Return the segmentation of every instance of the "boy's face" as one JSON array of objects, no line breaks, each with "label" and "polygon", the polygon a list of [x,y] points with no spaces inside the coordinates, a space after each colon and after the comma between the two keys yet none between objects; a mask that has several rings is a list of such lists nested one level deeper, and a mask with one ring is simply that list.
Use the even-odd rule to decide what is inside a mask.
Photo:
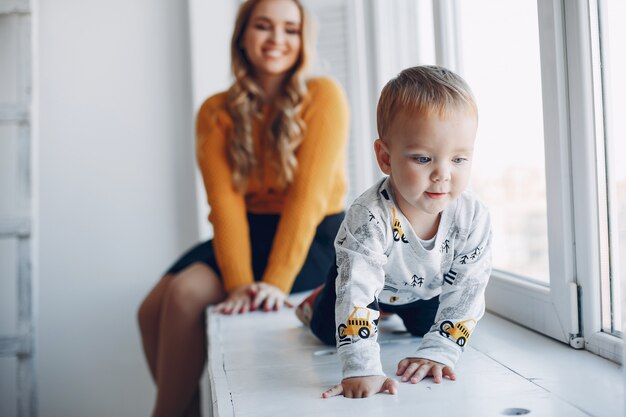
[{"label": "boy's face", "polygon": [[385,138],[379,139],[374,143],[378,163],[382,171],[390,177],[399,208],[413,225],[436,220],[440,212],[463,192],[469,182],[473,150],[477,127],[477,118],[473,113],[465,111],[452,111],[447,116],[426,115],[404,112],[396,116]]}]

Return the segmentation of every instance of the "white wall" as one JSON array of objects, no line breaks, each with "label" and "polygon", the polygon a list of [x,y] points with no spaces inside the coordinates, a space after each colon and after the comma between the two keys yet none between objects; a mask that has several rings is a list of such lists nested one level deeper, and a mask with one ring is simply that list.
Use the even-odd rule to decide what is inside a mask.
[{"label": "white wall", "polygon": [[[240,0],[222,0],[215,2],[204,0],[189,0],[192,68],[193,91],[192,96],[194,109],[198,109],[207,97],[228,88],[232,82],[232,77],[230,67],[230,41],[233,29],[237,6]],[[197,170],[196,181],[196,192],[198,196],[198,221],[201,239],[212,236],[212,228],[209,222],[207,221],[209,210],[206,200],[206,195],[200,174]]]},{"label": "white wall", "polygon": [[[193,147],[194,102],[192,92],[188,8],[187,2],[160,0],[94,0],[90,1],[50,0],[37,2],[35,17],[37,70],[35,74],[37,149],[35,192],[38,199],[36,225],[38,296],[38,375],[39,415],[44,417],[99,416],[149,416],[155,391],[143,358],[135,316],[139,303],[167,266],[187,247],[198,240]],[[228,66],[228,56],[210,54],[215,43],[224,43],[224,35],[207,39],[203,50],[218,63],[215,71],[221,75]],[[212,12],[216,30],[233,25],[229,7],[214,5]]]}]

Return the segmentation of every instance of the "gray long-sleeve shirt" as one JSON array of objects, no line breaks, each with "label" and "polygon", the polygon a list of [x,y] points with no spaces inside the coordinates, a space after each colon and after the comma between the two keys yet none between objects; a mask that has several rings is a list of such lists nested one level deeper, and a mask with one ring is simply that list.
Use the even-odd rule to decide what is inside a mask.
[{"label": "gray long-sleeve shirt", "polygon": [[431,249],[426,249],[394,201],[394,196],[387,176],[356,199],[349,209],[335,240],[338,272],[336,283],[337,299],[335,313],[337,330],[336,339],[344,377],[383,375],[377,339],[378,310],[375,302],[398,306],[439,296],[440,305],[433,325],[413,354],[407,356],[425,358],[451,367],[455,365],[476,323],[484,313],[484,292],[491,270],[491,229],[489,213],[470,191],[466,191],[442,211],[439,227]]}]

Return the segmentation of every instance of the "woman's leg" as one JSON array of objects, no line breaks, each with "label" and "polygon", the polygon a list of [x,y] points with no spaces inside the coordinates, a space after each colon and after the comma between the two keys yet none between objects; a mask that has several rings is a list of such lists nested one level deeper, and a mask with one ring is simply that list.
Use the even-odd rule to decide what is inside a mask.
[{"label": "woman's leg", "polygon": [[146,297],[142,303],[138,311],[138,321],[144,352],[152,378],[156,383],[158,348],[158,332],[164,295],[174,275],[169,274],[162,277],[159,281]]},{"label": "woman's leg", "polygon": [[[206,357],[206,335],[204,323],[204,314],[207,306],[222,301],[226,295],[221,283],[214,271],[203,263],[195,263],[173,276],[165,276],[149,295],[140,310],[140,323],[146,356],[157,384],[157,398],[153,416],[180,416],[184,413],[198,416],[199,408],[198,384]],[[149,313],[156,314],[157,320],[144,320]],[[160,307],[154,307],[160,298]]]}]

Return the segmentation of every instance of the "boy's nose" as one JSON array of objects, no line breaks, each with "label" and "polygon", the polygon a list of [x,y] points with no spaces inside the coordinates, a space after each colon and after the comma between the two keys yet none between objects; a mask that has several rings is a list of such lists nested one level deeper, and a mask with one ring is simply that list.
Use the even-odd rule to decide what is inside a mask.
[{"label": "boy's nose", "polygon": [[444,181],[448,181],[450,178],[450,170],[447,166],[443,165],[438,165],[433,172],[431,177],[433,181],[437,182]]}]

